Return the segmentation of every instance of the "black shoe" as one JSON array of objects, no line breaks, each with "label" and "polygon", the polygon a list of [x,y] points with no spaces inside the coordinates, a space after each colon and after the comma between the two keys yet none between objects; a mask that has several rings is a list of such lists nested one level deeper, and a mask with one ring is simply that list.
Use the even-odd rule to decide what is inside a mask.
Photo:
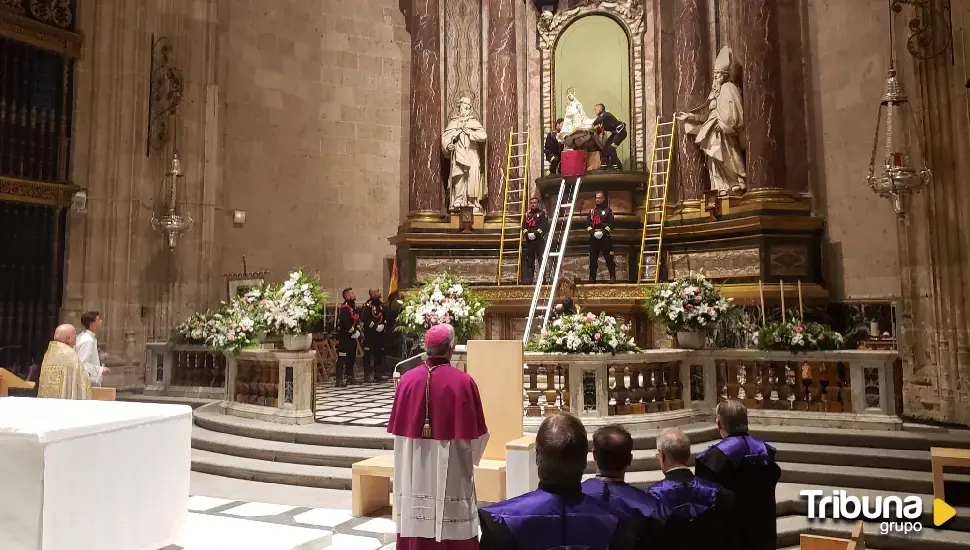
[{"label": "black shoe", "polygon": [[593,279],[591,279],[586,282],[589,284],[596,284],[597,282],[597,280]]},{"label": "black shoe", "polygon": [[346,381],[346,385],[357,385],[359,382],[354,378],[348,378]]},{"label": "black shoe", "polygon": [[615,277],[611,277],[609,283],[611,284],[615,284],[617,281]]},{"label": "black shoe", "polygon": [[366,384],[370,384],[374,383],[374,379],[373,376],[366,376],[363,382]]},{"label": "black shoe", "polygon": [[338,379],[337,381],[336,379],[335,387],[337,388],[341,388],[345,386],[346,385],[345,381]]}]

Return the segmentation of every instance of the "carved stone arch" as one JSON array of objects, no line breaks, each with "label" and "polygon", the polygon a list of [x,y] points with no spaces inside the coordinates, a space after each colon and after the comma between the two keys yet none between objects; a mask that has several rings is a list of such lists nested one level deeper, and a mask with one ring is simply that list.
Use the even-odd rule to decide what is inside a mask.
[{"label": "carved stone arch", "polygon": [[618,23],[626,34],[629,42],[630,92],[630,119],[628,123],[632,152],[631,157],[633,170],[646,170],[645,143],[646,134],[644,116],[646,107],[644,93],[644,41],[643,32],[645,12],[642,0],[599,1],[593,0],[581,6],[554,14],[547,12],[540,13],[537,24],[538,38],[538,48],[540,52],[542,71],[541,93],[542,107],[543,135],[553,129],[556,117],[555,54],[558,42],[564,31],[583,17],[596,15],[608,17]]}]

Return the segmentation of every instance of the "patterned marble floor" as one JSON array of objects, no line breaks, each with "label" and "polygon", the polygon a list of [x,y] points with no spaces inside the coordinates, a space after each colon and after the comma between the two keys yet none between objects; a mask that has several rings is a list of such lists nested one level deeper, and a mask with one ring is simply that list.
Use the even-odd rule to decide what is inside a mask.
[{"label": "patterned marble floor", "polygon": [[334,387],[332,383],[318,385],[316,393],[316,420],[321,423],[381,427],[386,427],[388,422],[394,395],[394,386],[392,380],[378,384],[358,384],[341,388]]},{"label": "patterned marble floor", "polygon": [[390,518],[390,509],[381,517],[352,517],[350,511],[345,509],[311,508],[253,502],[245,502],[201,496],[192,496],[189,501],[189,516],[176,544],[161,550],[302,550],[394,550],[395,524]]}]

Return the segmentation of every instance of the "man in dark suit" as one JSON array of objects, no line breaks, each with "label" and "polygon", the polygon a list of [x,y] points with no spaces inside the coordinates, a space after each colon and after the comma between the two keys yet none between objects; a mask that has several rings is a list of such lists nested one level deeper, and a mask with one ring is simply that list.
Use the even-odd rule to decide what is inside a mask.
[{"label": "man in dark suit", "polygon": [[544,148],[544,152],[546,159],[550,166],[550,174],[560,174],[561,157],[564,146],[558,139],[556,135],[561,131],[564,118],[557,119],[555,130],[548,133],[545,140]]},{"label": "man in dark suit", "polygon": [[594,128],[601,125],[603,130],[611,133],[605,144],[603,154],[604,155],[603,164],[604,169],[609,170],[623,170],[622,165],[618,157],[617,148],[627,137],[626,124],[618,120],[613,114],[606,110],[604,104],[597,104],[595,107],[595,112],[597,116],[593,123]]}]

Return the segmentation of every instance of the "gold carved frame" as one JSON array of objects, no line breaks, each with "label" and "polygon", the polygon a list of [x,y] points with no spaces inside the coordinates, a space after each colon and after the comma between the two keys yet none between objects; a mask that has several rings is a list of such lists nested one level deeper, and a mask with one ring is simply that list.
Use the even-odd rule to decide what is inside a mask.
[{"label": "gold carved frame", "polygon": [[562,32],[580,18],[592,15],[603,15],[615,20],[627,34],[630,46],[629,58],[631,82],[631,115],[628,123],[632,152],[632,169],[642,171],[646,169],[645,133],[644,60],[644,42],[643,31],[645,12],[643,0],[594,0],[586,4],[569,10],[559,12],[554,15],[550,12],[541,12],[537,21],[538,37],[538,46],[541,58],[541,88],[543,136],[554,128],[556,115],[555,64],[555,49]]}]

